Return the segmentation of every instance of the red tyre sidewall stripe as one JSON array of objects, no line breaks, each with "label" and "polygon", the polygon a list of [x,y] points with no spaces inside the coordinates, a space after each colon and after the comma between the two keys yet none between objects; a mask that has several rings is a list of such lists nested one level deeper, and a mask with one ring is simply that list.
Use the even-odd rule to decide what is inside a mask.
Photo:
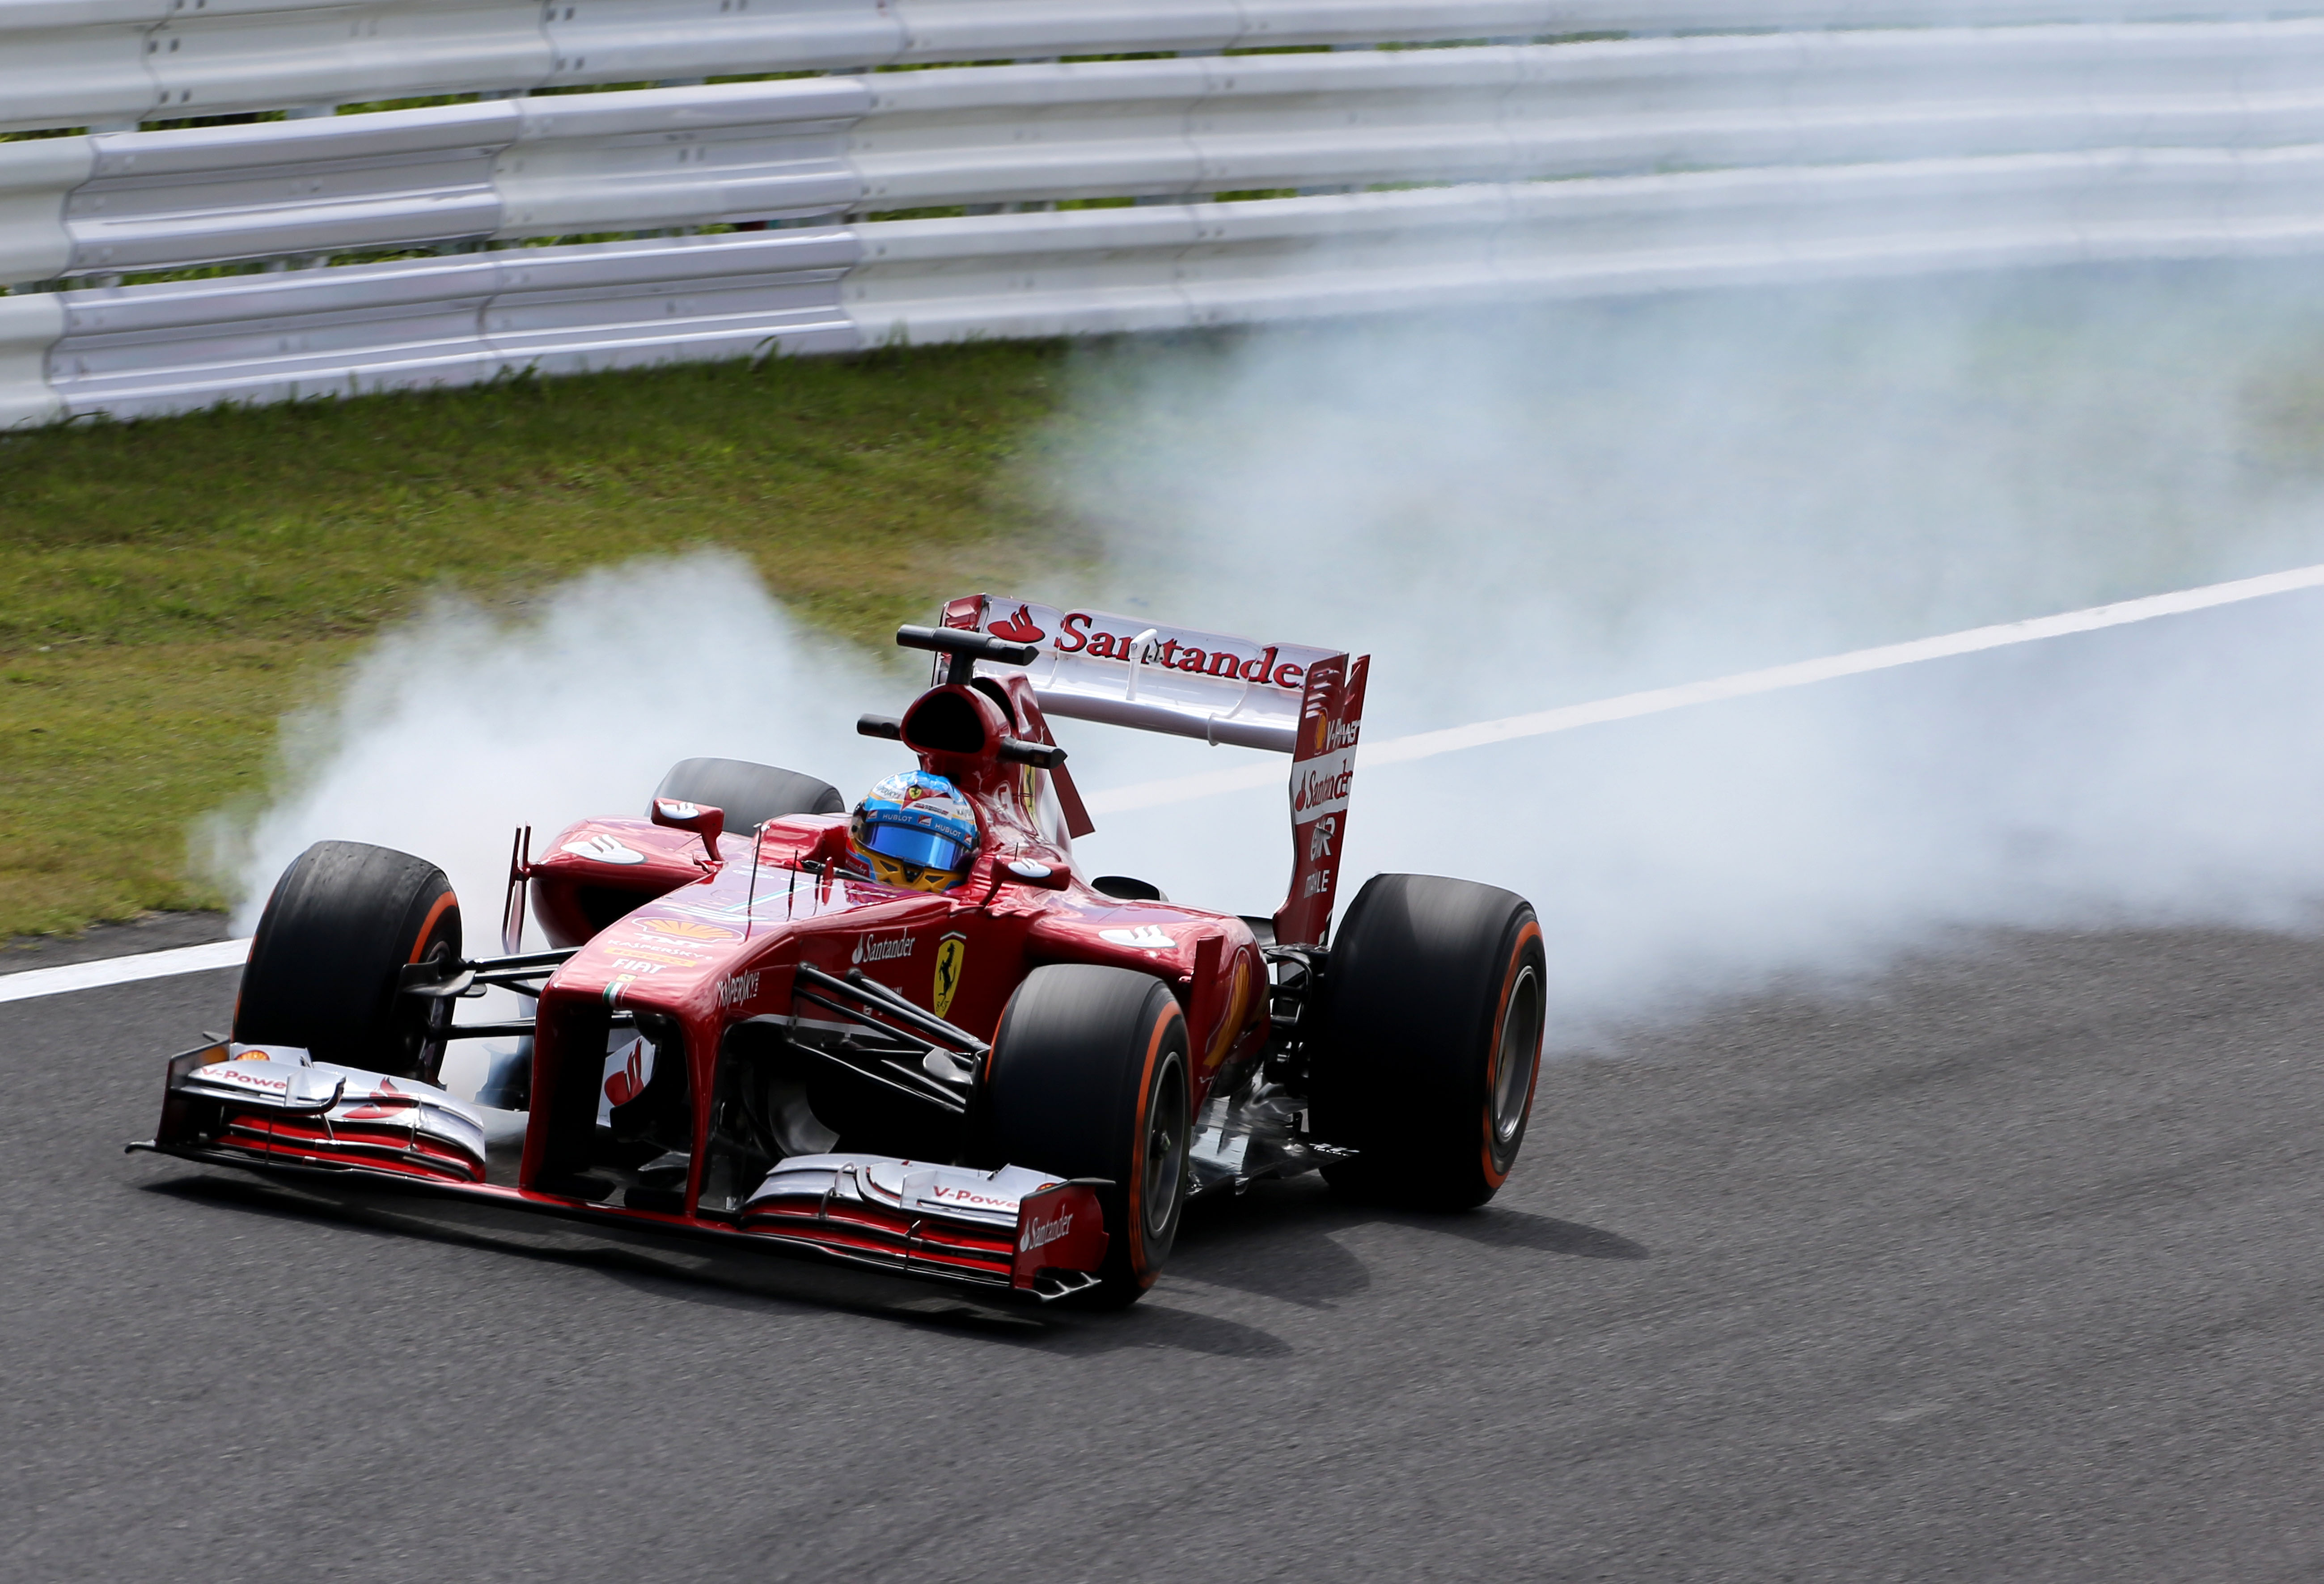
[{"label": "red tyre sidewall stripe", "polygon": [[1185,1018],[1174,998],[1153,1027],[1141,1072],[1136,1115],[1130,1178],[1126,1197],[1132,1275],[1141,1290],[1150,1286],[1158,1275],[1148,1261],[1143,1211],[1143,1189],[1146,1166],[1145,1153],[1150,1137],[1148,1124],[1157,1064],[1164,1043],[1174,1022],[1183,1023]]},{"label": "red tyre sidewall stripe", "polygon": [[[1491,1032],[1492,1044],[1483,1104],[1482,1171],[1486,1183],[1496,1190],[1505,1183],[1508,1168],[1496,1166],[1494,1103],[1510,999],[1518,978],[1518,968],[1528,943],[1542,940],[1542,932],[1536,919],[1529,919],[1519,932],[1505,968],[1502,990]],[[1530,1075],[1523,1115],[1528,1117],[1539,1069],[1537,1054]]]},{"label": "red tyre sidewall stripe", "polygon": [[409,962],[417,964],[435,927],[447,909],[457,905],[456,893],[448,886],[435,900],[417,934]]}]

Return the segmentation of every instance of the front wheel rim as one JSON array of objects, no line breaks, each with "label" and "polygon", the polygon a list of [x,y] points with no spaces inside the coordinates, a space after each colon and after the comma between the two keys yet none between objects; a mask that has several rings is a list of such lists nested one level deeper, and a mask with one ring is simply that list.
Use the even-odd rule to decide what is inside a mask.
[{"label": "front wheel rim", "polygon": [[1544,1009],[1540,979],[1530,963],[1524,966],[1510,990],[1495,1058],[1493,1088],[1489,1099],[1494,1139],[1497,1149],[1506,1149],[1523,1128],[1529,1104],[1543,1030]]},{"label": "front wheel rim", "polygon": [[[445,1035],[456,1020],[453,999],[440,997],[425,999],[411,1039],[408,1063],[422,1082],[436,1082],[447,1044]],[[425,953],[422,962],[439,968],[449,964],[455,955],[449,940],[439,939]]]},{"label": "front wheel rim", "polygon": [[1176,1060],[1168,1062],[1156,1086],[1149,1109],[1144,1155],[1143,1191],[1146,1227],[1148,1238],[1158,1238],[1167,1230],[1175,1213],[1185,1166],[1188,1128],[1185,1069]]}]

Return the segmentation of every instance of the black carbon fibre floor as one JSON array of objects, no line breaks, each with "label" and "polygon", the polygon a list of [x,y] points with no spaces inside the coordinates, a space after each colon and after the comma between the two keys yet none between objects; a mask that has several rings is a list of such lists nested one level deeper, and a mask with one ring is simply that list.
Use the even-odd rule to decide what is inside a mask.
[{"label": "black carbon fibre floor", "polygon": [[903,1307],[756,1266],[669,1275],[547,1238],[529,1251],[302,1208],[218,1175],[118,1151],[153,1123],[161,1056],[226,1015],[230,972],[0,1005],[0,1152],[13,1202],[0,1261],[0,1577],[14,1579],[2280,1579],[2322,1572],[2324,1110],[2324,947],[2254,935],[2175,934],[1998,937],[1978,951],[1912,964],[1854,999],[1757,1000],[1637,1042],[1627,1059],[1550,1068],[1519,1174],[1488,1212],[1439,1220],[1348,1210],[1310,1182],[1262,1191],[1196,1220],[1158,1294],[1127,1316],[1014,1323]]}]

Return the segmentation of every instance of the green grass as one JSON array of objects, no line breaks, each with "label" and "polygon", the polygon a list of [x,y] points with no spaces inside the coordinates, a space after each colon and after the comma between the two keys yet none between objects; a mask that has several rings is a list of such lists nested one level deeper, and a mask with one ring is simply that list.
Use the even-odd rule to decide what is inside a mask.
[{"label": "green grass", "polygon": [[218,905],[188,864],[187,830],[206,813],[264,795],[278,718],[321,693],[364,640],[440,590],[511,603],[591,565],[714,544],[747,556],[796,614],[868,643],[945,592],[1015,581],[1038,557],[1083,552],[1019,491],[1013,460],[1038,440],[1068,352],[1057,344],[995,344],[830,359],[723,364],[500,384],[469,391],[230,410],[135,423],[75,425],[0,438],[0,934],[61,931],[153,909]]}]

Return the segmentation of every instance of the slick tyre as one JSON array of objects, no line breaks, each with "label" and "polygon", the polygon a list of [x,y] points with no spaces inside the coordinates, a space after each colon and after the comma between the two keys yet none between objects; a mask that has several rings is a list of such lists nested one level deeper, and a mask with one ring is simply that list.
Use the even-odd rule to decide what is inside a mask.
[{"label": "slick tyre", "polygon": [[460,909],[449,882],[441,869],[406,853],[356,843],[323,841],[309,848],[279,879],[257,926],[234,1018],[233,1037],[241,1043],[302,1046],[317,1060],[433,1082],[442,1052],[440,1028],[450,1021],[452,1001],[399,995],[399,975],[407,964],[457,961],[462,945]]},{"label": "slick tyre", "polygon": [[1545,957],[1541,931],[1531,906],[1515,893],[1479,883],[1432,876],[1393,874],[1373,877],[1351,906],[1331,947],[1324,1011],[1315,1053],[1312,1126],[1321,1139],[1356,1148],[1358,1158],[1325,1167],[1326,1179],[1340,1192],[1416,1208],[1463,1209],[1484,1203],[1501,1187],[1515,1162],[1529,1119],[1543,1029]]},{"label": "slick tyre", "polygon": [[1110,1244],[1100,1285],[1076,1300],[1089,1307],[1117,1308],[1136,1302],[1155,1282],[1175,1243],[1185,1200],[1193,1114],[1185,1021],[1167,986],[1149,976],[1108,966],[1055,964],[1036,968],[1013,994],[1000,1022],[983,1095],[980,1155],[991,1165],[1012,1163],[1068,1178],[1098,1179]]},{"label": "slick tyre", "polygon": [[836,788],[814,778],[774,767],[729,759],[695,758],[673,765],[655,791],[654,797],[684,801],[722,809],[726,829],[744,833],[755,832],[766,820],[794,815],[844,813],[845,802]]}]

